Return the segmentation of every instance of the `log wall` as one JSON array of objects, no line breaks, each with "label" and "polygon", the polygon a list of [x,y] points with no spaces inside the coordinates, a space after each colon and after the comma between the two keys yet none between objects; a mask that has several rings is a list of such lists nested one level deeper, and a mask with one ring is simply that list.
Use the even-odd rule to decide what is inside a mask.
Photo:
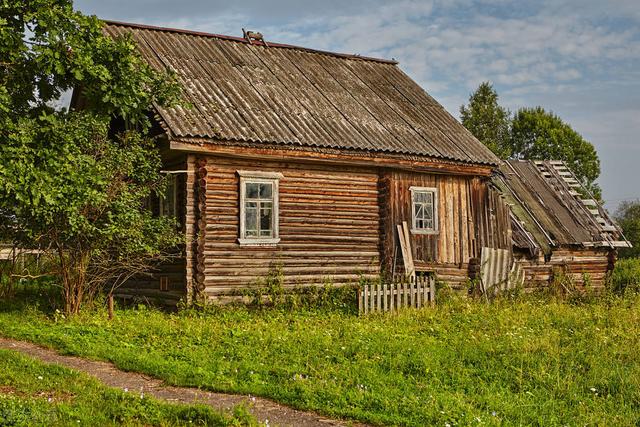
[{"label": "log wall", "polygon": [[[354,282],[361,276],[375,277],[380,273],[379,236],[378,175],[375,170],[344,167],[235,159],[209,156],[207,160],[206,207],[207,228],[204,248],[205,262],[205,293],[209,296],[227,294],[240,287],[258,283],[277,265],[281,265],[286,287],[309,284],[322,284],[329,280],[335,284]],[[271,247],[240,246],[237,240],[239,235],[239,183],[238,170],[279,172],[284,175],[279,184],[279,223],[280,243]]]},{"label": "log wall", "polygon": [[611,267],[609,250],[590,250],[581,248],[571,249],[562,248],[554,251],[549,260],[545,262],[544,255],[532,258],[522,253],[515,253],[516,262],[522,266],[525,274],[525,289],[531,291],[549,286],[554,281],[554,275],[565,275],[579,289],[585,289],[585,278],[592,289],[600,290],[604,289],[608,271]]}]

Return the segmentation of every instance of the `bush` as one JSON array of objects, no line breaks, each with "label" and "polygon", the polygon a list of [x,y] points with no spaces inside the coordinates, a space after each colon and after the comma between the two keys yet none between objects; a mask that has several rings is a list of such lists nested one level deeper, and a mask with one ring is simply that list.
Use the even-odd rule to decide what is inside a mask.
[{"label": "bush", "polygon": [[640,258],[629,258],[627,259],[619,259],[609,279],[608,287],[611,292],[621,295],[629,293],[640,293]]}]

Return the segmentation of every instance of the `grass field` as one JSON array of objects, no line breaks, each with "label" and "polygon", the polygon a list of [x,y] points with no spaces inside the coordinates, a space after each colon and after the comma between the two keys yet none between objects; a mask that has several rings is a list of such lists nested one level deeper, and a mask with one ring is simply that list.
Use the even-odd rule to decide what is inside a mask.
[{"label": "grass field", "polygon": [[251,418],[244,416],[238,417],[224,416],[205,406],[182,406],[165,404],[134,393],[130,393],[105,387],[86,375],[59,366],[40,363],[14,352],[0,350],[0,426],[107,426],[111,425],[144,426],[200,425],[215,426],[237,426],[252,422]]},{"label": "grass field", "polygon": [[455,300],[434,308],[391,315],[358,317],[339,310],[252,310],[245,308],[227,308],[204,312],[188,311],[172,314],[144,308],[118,310],[114,321],[107,321],[105,311],[93,311],[69,320],[47,311],[46,304],[7,302],[0,304],[0,334],[44,344],[70,354],[111,361],[121,368],[151,374],[172,384],[203,387],[210,390],[261,395],[303,409],[378,424],[419,426],[426,425],[536,424],[541,425],[637,425],[640,421],[640,297],[630,296],[582,304],[526,298],[489,304]]}]

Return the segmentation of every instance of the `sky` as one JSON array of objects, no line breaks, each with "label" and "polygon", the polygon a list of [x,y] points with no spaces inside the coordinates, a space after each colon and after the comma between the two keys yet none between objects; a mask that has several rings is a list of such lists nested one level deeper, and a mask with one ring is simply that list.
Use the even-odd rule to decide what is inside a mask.
[{"label": "sky", "polygon": [[512,111],[522,107],[540,106],[554,112],[595,145],[600,157],[602,173],[599,180],[607,207],[613,211],[621,201],[640,198],[640,0],[568,0],[564,1],[472,0],[313,0],[235,0],[75,0],[75,7],[87,14],[95,14],[100,18],[240,36],[243,28],[262,32],[267,41],[295,44],[307,47],[398,60],[400,67],[458,119],[460,107],[482,81],[492,82],[500,97],[500,103]]}]

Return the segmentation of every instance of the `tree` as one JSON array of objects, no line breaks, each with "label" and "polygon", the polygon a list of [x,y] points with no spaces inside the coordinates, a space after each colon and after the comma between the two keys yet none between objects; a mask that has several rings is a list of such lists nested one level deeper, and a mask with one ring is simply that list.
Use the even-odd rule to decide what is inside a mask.
[{"label": "tree", "polygon": [[625,248],[620,250],[620,257],[640,257],[640,200],[635,201],[625,201],[620,204],[615,214],[615,218],[622,229],[625,236],[632,244],[634,248]]},{"label": "tree", "polygon": [[[61,283],[67,314],[75,314],[102,286],[122,284],[139,267],[159,258],[178,243],[174,220],[154,217],[144,206],[144,200],[153,192],[160,193],[163,187],[159,154],[148,134],[150,127],[148,113],[154,104],[169,105],[178,99],[179,87],[170,73],[151,69],[136,53],[134,42],[128,37],[112,39],[103,35],[100,20],[74,11],[71,0],[1,0],[3,5],[0,20],[0,212],[12,221],[12,240],[19,240],[21,245],[50,251],[57,261],[54,273]],[[63,92],[73,88],[81,88],[88,109],[71,112],[51,106]],[[124,130],[113,136],[111,124],[115,118],[124,122]]]},{"label": "tree", "polygon": [[504,108],[499,105],[497,93],[489,82],[483,82],[469,98],[468,106],[462,105],[460,111],[462,124],[481,142],[494,152],[498,157],[504,159],[510,157],[511,153],[509,129],[510,125],[510,113]]},{"label": "tree", "polygon": [[555,114],[546,111],[542,107],[520,108],[513,117],[511,128],[511,144],[512,157],[516,158],[534,160],[563,160],[576,176],[596,197],[600,198],[601,191],[595,181],[600,174],[600,163],[595,147]]}]

